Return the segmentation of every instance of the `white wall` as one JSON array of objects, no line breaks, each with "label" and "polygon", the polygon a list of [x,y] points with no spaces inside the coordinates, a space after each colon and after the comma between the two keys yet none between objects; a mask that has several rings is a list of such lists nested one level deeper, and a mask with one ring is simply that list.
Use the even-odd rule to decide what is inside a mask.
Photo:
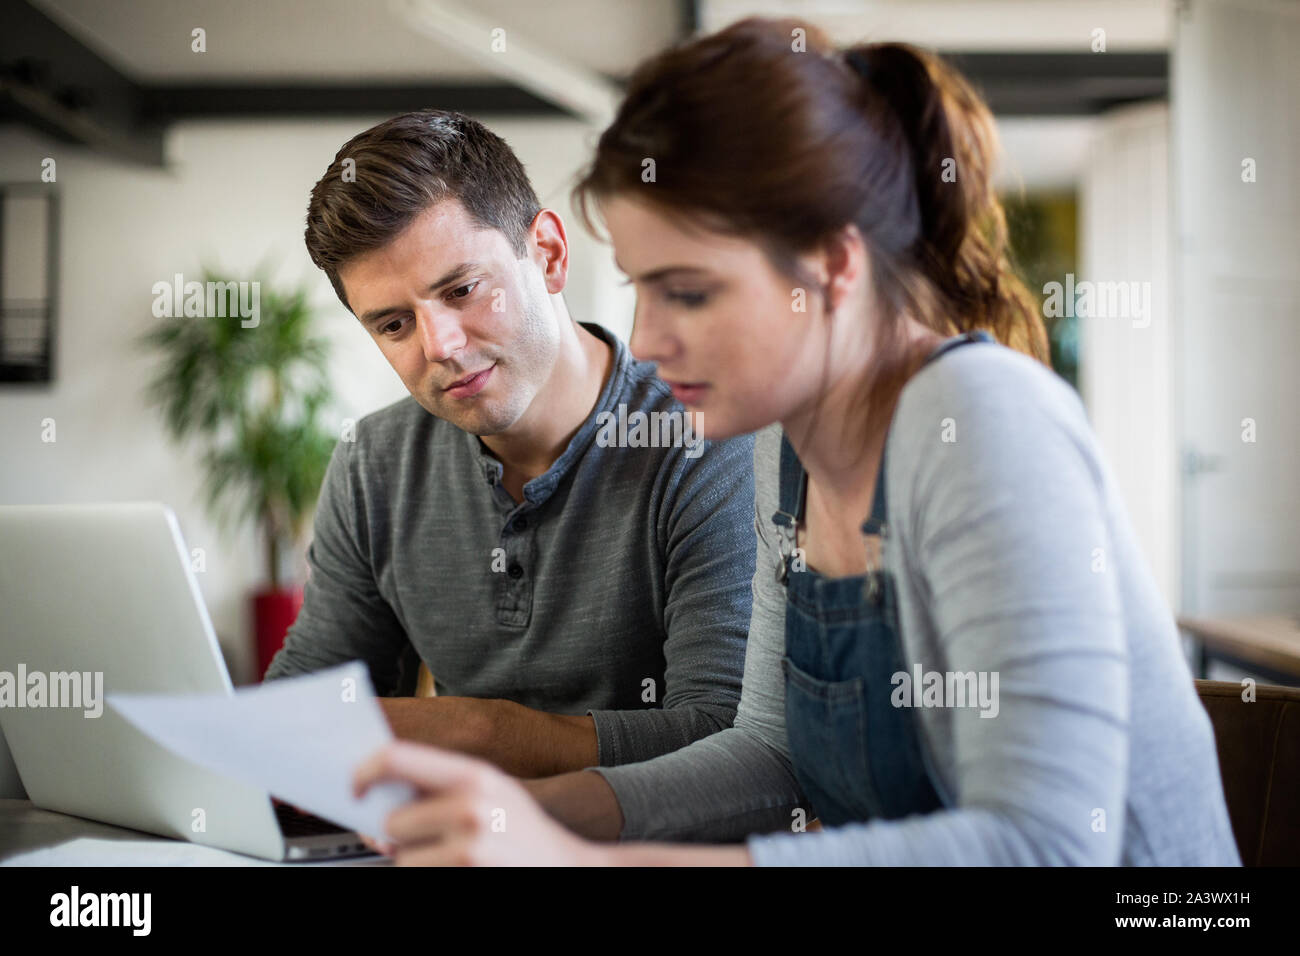
[{"label": "white wall", "polygon": [[1180,6],[1171,65],[1173,185],[1177,239],[1173,259],[1178,322],[1175,358],[1180,447],[1188,466],[1183,485],[1183,611],[1191,617],[1300,614],[1300,399],[1294,364],[1300,352],[1300,202],[1300,125],[1296,121],[1300,87],[1300,3],[1269,0],[1191,0]]},{"label": "white wall", "polygon": [[1150,315],[1142,317],[1080,317],[1080,387],[1092,425],[1121,490],[1135,533],[1168,606],[1178,608],[1179,580],[1178,486],[1172,337],[1169,304],[1169,112],[1166,103],[1154,103],[1120,109],[1097,119],[1080,180],[1080,268],[1077,280],[1150,283]]},{"label": "white wall", "polygon": [[[236,683],[253,678],[246,595],[261,582],[261,552],[251,531],[227,540],[207,519],[200,494],[201,476],[192,456],[170,445],[142,392],[153,365],[132,343],[151,323],[152,284],[180,272],[195,279],[206,263],[238,276],[270,257],[272,278],[284,282],[311,280],[321,312],[323,329],[334,343],[333,373],[339,418],[360,416],[407,394],[400,381],[306,255],[302,238],[308,193],[344,141],[384,117],[363,117],[350,120],[253,122],[204,121],[178,124],[168,133],[166,170],[142,168],[105,159],[13,127],[0,128],[0,181],[38,181],[43,157],[54,157],[61,200],[59,309],[55,383],[48,387],[0,386],[0,503],[63,503],[148,499],[165,501],[176,510],[189,545],[207,550],[207,567],[199,581]],[[556,120],[492,120],[490,124],[521,156],[543,203],[561,210],[570,229],[571,277],[566,299],[574,318],[601,322],[627,337],[632,305],[626,291],[616,286],[610,252],[587,236],[568,208],[568,188],[595,140],[581,123]],[[55,419],[57,441],[41,442],[41,421]]]}]

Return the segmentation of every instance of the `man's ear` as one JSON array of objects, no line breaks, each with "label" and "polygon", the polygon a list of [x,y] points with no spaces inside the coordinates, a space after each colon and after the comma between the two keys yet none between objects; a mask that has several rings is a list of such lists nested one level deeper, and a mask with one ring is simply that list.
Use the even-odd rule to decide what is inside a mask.
[{"label": "man's ear", "polygon": [[569,251],[564,223],[558,213],[549,209],[542,209],[533,219],[528,232],[528,252],[543,274],[549,293],[557,295],[566,287],[569,261]]}]

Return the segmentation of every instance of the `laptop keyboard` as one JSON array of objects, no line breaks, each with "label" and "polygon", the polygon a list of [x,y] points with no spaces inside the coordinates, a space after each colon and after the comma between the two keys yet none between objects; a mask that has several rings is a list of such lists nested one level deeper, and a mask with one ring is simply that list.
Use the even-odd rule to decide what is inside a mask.
[{"label": "laptop keyboard", "polygon": [[300,811],[290,805],[275,800],[274,807],[278,823],[286,837],[300,837],[349,832],[348,830],[316,816]]}]

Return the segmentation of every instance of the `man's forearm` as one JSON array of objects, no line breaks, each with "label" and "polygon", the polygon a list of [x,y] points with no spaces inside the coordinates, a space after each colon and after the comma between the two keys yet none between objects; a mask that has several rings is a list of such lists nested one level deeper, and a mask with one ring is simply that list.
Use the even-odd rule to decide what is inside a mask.
[{"label": "man's forearm", "polygon": [[396,737],[451,749],[486,759],[512,775],[524,778],[547,777],[599,764],[596,729],[592,717],[552,714],[532,709],[508,700],[455,697],[433,697],[425,698],[381,698],[381,705]]},{"label": "man's forearm", "polygon": [[[551,816],[576,833],[590,840],[606,842],[616,841],[623,827],[622,811],[613,789],[601,774],[589,770],[538,780],[524,781],[525,788]],[[752,861],[746,847],[663,845],[643,842],[594,850],[590,861],[595,865],[612,866],[751,866]]]},{"label": "man's forearm", "polygon": [[573,832],[592,840],[612,842],[619,838],[624,824],[623,814],[615,792],[601,774],[585,770],[541,779],[525,781],[524,786],[539,804],[554,818]]}]

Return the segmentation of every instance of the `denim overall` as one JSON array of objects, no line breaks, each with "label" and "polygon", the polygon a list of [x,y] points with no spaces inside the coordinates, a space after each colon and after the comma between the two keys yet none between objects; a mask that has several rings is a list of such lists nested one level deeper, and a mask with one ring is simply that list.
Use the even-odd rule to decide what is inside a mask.
[{"label": "denim overall", "polygon": [[[891,705],[892,675],[905,669],[898,627],[895,584],[883,565],[860,575],[829,579],[812,570],[796,566],[793,553],[797,526],[803,521],[807,476],[790,442],[783,437],[780,470],[780,510],[772,517],[782,541],[782,562],[777,575],[787,589],[784,661],[786,727],[794,773],[823,826],[928,813],[950,803],[921,743],[914,710]],[[870,517],[862,526],[863,535],[879,534],[883,546],[887,538],[884,456],[882,452]],[[994,341],[986,332],[973,332],[944,341],[926,360],[926,365],[952,348],[975,341]]]}]

